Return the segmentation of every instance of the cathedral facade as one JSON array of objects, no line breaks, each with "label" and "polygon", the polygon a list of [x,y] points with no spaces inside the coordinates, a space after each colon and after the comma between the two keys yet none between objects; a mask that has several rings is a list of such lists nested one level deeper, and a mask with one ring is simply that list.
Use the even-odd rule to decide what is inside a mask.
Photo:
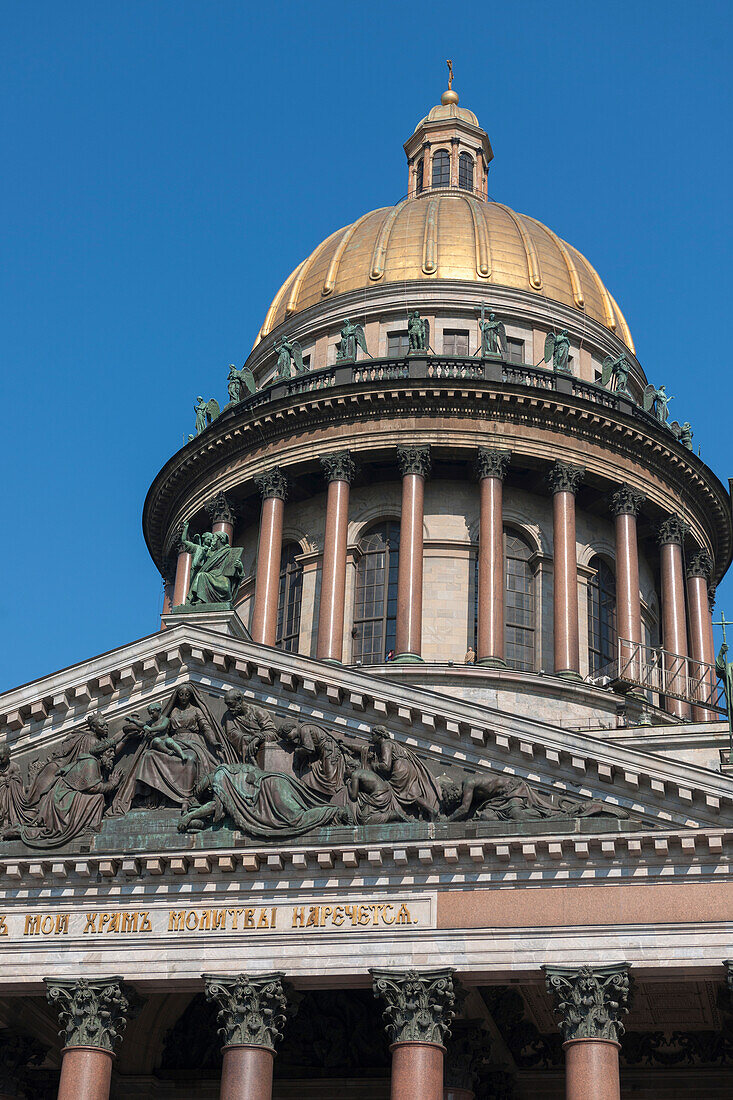
[{"label": "cathedral facade", "polygon": [[144,538],[165,585],[163,617],[154,634],[0,696],[0,1098],[301,1100],[601,1100],[729,1097],[733,1084],[733,798],[726,705],[717,672],[732,680],[724,651],[715,664],[712,617],[713,594],[733,555],[730,493],[696,453],[690,423],[672,418],[666,388],[647,379],[623,313],[589,260],[548,227],[489,198],[490,138],[450,86],[406,142],[407,194],[393,206],[372,211],[328,237],[288,277],[272,301],[244,367],[229,367],[226,401],[198,398],[194,431],[153,480],[144,505]]}]

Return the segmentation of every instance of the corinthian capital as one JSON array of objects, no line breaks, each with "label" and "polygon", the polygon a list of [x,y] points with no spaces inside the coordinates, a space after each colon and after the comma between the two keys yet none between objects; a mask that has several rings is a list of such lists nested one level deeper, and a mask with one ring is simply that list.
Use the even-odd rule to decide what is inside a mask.
[{"label": "corinthian capital", "polygon": [[206,985],[206,999],[217,1003],[219,1007],[218,1018],[222,1046],[259,1046],[274,1050],[282,1036],[286,1018],[287,998],[283,982],[284,973],[276,972],[253,976],[243,974],[228,976],[203,975]]},{"label": "corinthian capital", "polygon": [[431,468],[431,457],[430,446],[405,446],[397,445],[397,459],[399,471],[402,476],[409,474],[419,475],[425,478],[429,476]]},{"label": "corinthian capital", "polygon": [[712,557],[707,550],[701,549],[691,557],[687,565],[687,577],[703,577],[709,584],[714,568],[714,562]]},{"label": "corinthian capital", "polygon": [[611,498],[611,511],[614,516],[626,514],[634,516],[638,516],[640,508],[646,498],[642,493],[626,484],[622,484],[613,494]]},{"label": "corinthian capital", "polygon": [[450,1033],[450,1027],[455,1011],[455,994],[452,968],[433,969],[420,971],[412,970],[403,971],[371,968],[374,995],[382,999],[384,1003],[383,1018],[390,1043],[422,1042],[442,1045],[444,1040]]},{"label": "corinthian capital", "polygon": [[659,526],[658,533],[658,541],[660,545],[675,544],[682,545],[686,530],[686,526],[682,518],[676,515],[672,515]]},{"label": "corinthian capital", "polygon": [[350,484],[356,475],[357,467],[349,451],[337,452],[320,457],[320,461],[324,471],[324,476],[328,482],[335,481],[344,481]]},{"label": "corinthian capital", "polygon": [[234,524],[236,517],[236,512],[227,495],[223,491],[219,491],[215,497],[206,504],[206,510],[212,522],[222,522]]},{"label": "corinthian capital", "polygon": [[484,448],[478,448],[475,464],[476,475],[479,480],[490,477],[497,478],[503,480],[511,459],[511,452]]},{"label": "corinthian capital", "polygon": [[576,493],[585,474],[584,468],[557,461],[548,473],[548,478],[553,494],[563,492]]},{"label": "corinthian capital", "polygon": [[57,1008],[65,1047],[92,1047],[112,1052],[117,1041],[121,1036],[127,1021],[129,1002],[122,990],[122,977],[111,977],[98,979],[45,979],[48,1001]]},{"label": "corinthian capital", "polygon": [[254,478],[255,483],[261,494],[263,499],[276,498],[283,500],[287,499],[287,491],[288,487],[286,478],[279,467],[273,467],[273,468],[259,475]]},{"label": "corinthian capital", "polygon": [[547,990],[554,998],[554,1010],[559,1019],[559,1026],[565,1041],[577,1039],[603,1039],[617,1041],[625,1030],[620,1018],[627,1013],[631,984],[628,964],[599,967],[586,966],[576,969],[568,969],[549,966],[544,967]]}]

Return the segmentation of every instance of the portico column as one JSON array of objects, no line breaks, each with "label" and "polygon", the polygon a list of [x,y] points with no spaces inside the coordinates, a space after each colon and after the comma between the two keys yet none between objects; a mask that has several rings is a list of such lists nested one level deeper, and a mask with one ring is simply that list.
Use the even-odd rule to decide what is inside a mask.
[{"label": "portico column", "polygon": [[445,1058],[443,1100],[475,1100],[475,1087],[479,1073],[479,1067],[490,1060],[490,1038],[488,1030],[477,1020],[457,1020],[452,1023]]},{"label": "portico column", "polygon": [[504,654],[504,599],[505,577],[503,526],[503,482],[511,457],[510,452],[479,448],[476,463],[476,468],[480,489],[479,547],[478,556],[478,622],[477,655],[479,664],[494,667],[505,667]]},{"label": "portico column", "polygon": [[[715,665],[715,656],[713,642],[712,615],[709,604],[708,589],[713,572],[714,564],[712,557],[706,550],[701,550],[692,557],[687,566],[687,590],[689,617],[689,635],[691,654],[694,663],[698,661]],[[702,722],[713,721],[717,718],[716,712],[704,707],[695,706],[693,710],[693,720]],[[702,692],[711,694],[714,687],[715,671],[705,675],[701,685]],[[693,664],[691,668],[691,674],[696,680],[702,671]]]},{"label": "portico column", "polygon": [[123,991],[120,976],[97,979],[45,979],[48,1001],[57,1008],[64,1038],[58,1100],[108,1100],[110,1090],[113,1049],[124,1028],[129,1005]]},{"label": "portico column", "polygon": [[287,998],[283,982],[284,974],[277,972],[257,975],[241,974],[230,976],[203,975],[206,985],[206,999],[219,1005],[218,1020],[220,1033],[223,1037],[223,1061],[219,1100],[271,1100],[272,1092],[273,1068],[276,1046],[282,1037],[286,1019]]},{"label": "portico column", "polygon": [[564,1039],[566,1074],[566,1100],[620,1100],[619,1063],[620,1038],[624,1030],[620,1017],[627,1013],[630,990],[629,967],[625,964],[570,969],[544,966],[547,990],[555,1000],[555,1010]]},{"label": "portico column", "polygon": [[[665,659],[668,678],[668,686],[680,691],[684,690],[688,650],[682,551],[685,529],[683,521],[678,516],[672,515],[659,528],[660,557],[663,648],[666,652]],[[690,708],[686,701],[667,696],[666,705],[669,712],[683,719],[690,719]]]},{"label": "portico column", "polygon": [[640,507],[645,498],[643,494],[631,487],[624,484],[611,497],[611,510],[615,517],[616,585],[616,622],[618,639],[634,643],[629,647],[620,647],[619,654],[622,666],[632,678],[639,680],[641,672],[641,663],[637,647],[642,641],[642,634],[637,527],[637,519]]},{"label": "portico column", "polygon": [[228,535],[230,545],[233,545],[234,527],[236,516],[235,510],[227,496],[224,492],[219,492],[213,499],[207,503],[206,509],[212,521],[212,533],[222,532]]},{"label": "portico column", "polygon": [[251,632],[253,641],[274,647],[276,638],[279,584],[284,507],[287,491],[287,481],[278,466],[254,479],[263,497],[260,525],[256,572],[254,603]]},{"label": "portico column", "polygon": [[372,968],[373,991],[385,1004],[383,1016],[392,1054],[391,1087],[391,1100],[443,1100],[443,1079],[444,1041],[448,1034],[454,1014],[455,996],[452,968],[404,971]]},{"label": "portico column", "polygon": [[396,661],[421,661],[423,579],[423,545],[424,489],[425,480],[430,473],[431,459],[430,446],[397,446],[398,467],[402,476],[402,503],[401,507],[396,630]]},{"label": "portico column", "polygon": [[585,473],[584,469],[557,461],[548,475],[553,495],[554,564],[553,568],[554,642],[554,665],[556,674],[573,679],[580,679],[579,627],[578,618],[578,590],[575,495]]},{"label": "portico column", "polygon": [[344,624],[348,512],[350,485],[357,469],[349,451],[323,456],[321,461],[328,484],[318,627],[317,655],[319,659],[341,662],[343,657],[343,636]]}]

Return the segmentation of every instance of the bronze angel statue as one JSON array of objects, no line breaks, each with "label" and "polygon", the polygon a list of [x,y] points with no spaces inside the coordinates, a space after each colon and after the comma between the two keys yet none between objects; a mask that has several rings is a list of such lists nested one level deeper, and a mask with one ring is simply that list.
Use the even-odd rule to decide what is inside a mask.
[{"label": "bronze angel statue", "polygon": [[602,364],[601,383],[606,388],[610,384],[614,392],[627,396],[631,396],[628,386],[628,378],[631,367],[623,351],[617,358],[607,355]]},{"label": "bronze angel statue", "polygon": [[227,389],[231,404],[236,404],[241,403],[247,396],[256,392],[256,384],[251,370],[245,365],[239,370],[232,364],[230,364],[227,382]]},{"label": "bronze angel statue", "polygon": [[507,346],[506,329],[504,323],[496,318],[494,313],[490,312],[487,320],[485,316],[485,310],[482,306],[479,328],[481,335],[481,357],[507,358]]},{"label": "bronze angel statue", "polygon": [[289,379],[292,375],[294,369],[296,374],[305,373],[306,369],[303,360],[301,344],[296,340],[289,340],[283,337],[279,343],[275,342],[274,349],[277,355],[275,380]]},{"label": "bronze angel statue", "polygon": [[363,326],[359,324],[354,324],[346,317],[341,330],[341,337],[337,345],[336,354],[337,361],[355,362],[357,354],[357,347],[361,348],[365,355],[369,356]]},{"label": "bronze angel statue", "polygon": [[207,427],[220,415],[220,407],[215,398],[211,398],[208,402],[204,402],[202,397],[198,396],[196,405],[194,409],[195,415],[195,432],[198,436]]},{"label": "bronze angel statue", "polygon": [[567,329],[563,329],[558,334],[548,333],[545,340],[543,362],[550,364],[556,372],[570,374],[569,357],[570,342]]},{"label": "bronze angel statue", "polygon": [[643,406],[644,410],[653,414],[661,424],[667,425],[669,414],[668,403],[675,398],[666,394],[665,386],[662,386],[657,389],[654,385],[650,384],[644,389]]}]

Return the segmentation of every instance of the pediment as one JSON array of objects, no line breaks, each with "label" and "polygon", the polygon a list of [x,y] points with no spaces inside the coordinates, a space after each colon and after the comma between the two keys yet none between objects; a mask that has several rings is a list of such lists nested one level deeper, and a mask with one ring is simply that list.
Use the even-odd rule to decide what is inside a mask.
[{"label": "pediment", "polygon": [[[376,811],[390,800],[388,791],[364,797],[366,809],[359,820],[352,813],[311,813],[312,827],[280,836],[283,844],[319,843],[325,837],[369,843],[380,837],[406,842],[428,837],[449,843],[468,837],[543,835],[570,831],[577,835],[611,834],[642,829],[695,829],[733,822],[733,782],[726,776],[591,737],[344,668],[256,645],[236,632],[188,621],[0,697],[13,763],[19,766],[26,792],[45,766],[47,779],[55,766],[42,763],[55,754],[66,767],[63,746],[88,731],[90,714],[100,715],[114,737],[154,703],[164,710],[181,687],[191,684],[219,738],[227,709],[225,694],[233,689],[277,726],[299,723],[319,728],[345,745],[347,755],[390,782],[390,774],[367,757],[375,726],[387,727],[388,740],[415,775],[426,775],[423,786],[440,792],[440,808],[403,800],[395,813]],[[106,813],[91,837],[94,851],[143,851],[154,839],[159,848],[172,848],[183,843],[178,827],[184,808],[196,833],[194,846],[224,847],[268,840],[267,835],[234,820],[227,799],[240,797],[225,785],[199,793],[199,802],[216,801],[215,820],[190,818],[197,805],[182,807],[169,799],[139,796],[149,790],[144,782],[113,818],[108,814],[116,792],[106,792]],[[267,771],[303,776],[273,739],[256,760]],[[139,737],[131,736],[115,750],[114,769],[130,771],[132,757],[141,754]],[[78,831],[48,849],[89,850],[89,837]],[[16,856],[34,848],[12,831],[1,848]],[[244,798],[257,776],[236,774],[237,791]],[[215,762],[236,767],[244,756],[230,750]],[[157,747],[159,762],[166,750],[174,758],[175,748]],[[178,774],[163,758],[162,771]]]}]

